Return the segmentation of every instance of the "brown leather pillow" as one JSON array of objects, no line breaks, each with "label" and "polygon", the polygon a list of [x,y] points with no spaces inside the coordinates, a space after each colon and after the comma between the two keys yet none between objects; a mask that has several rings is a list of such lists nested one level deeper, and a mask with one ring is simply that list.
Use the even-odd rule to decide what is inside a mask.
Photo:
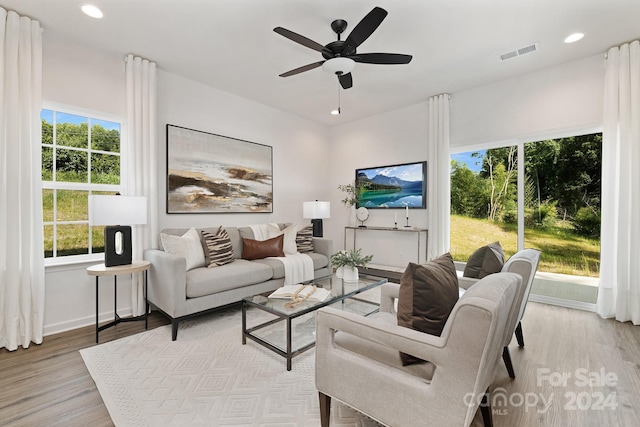
[{"label": "brown leather pillow", "polygon": [[[398,302],[397,319],[398,325],[433,335],[440,336],[451,311],[459,297],[459,286],[455,268],[451,255],[447,253],[424,264],[418,264],[410,263],[401,277]],[[420,362],[420,359],[401,352],[400,355],[403,365]]]},{"label": "brown leather pillow", "polygon": [[262,241],[242,237],[243,245],[242,258],[248,260],[262,259],[268,257],[284,257],[285,255],[283,251],[284,234],[280,235],[270,239]]}]

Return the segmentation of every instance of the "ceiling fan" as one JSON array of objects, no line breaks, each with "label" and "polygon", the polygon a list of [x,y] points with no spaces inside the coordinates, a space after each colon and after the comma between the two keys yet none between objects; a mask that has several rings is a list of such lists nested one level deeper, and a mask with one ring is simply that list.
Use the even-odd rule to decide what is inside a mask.
[{"label": "ceiling fan", "polygon": [[280,75],[280,77],[289,77],[321,66],[326,71],[336,75],[343,89],[347,89],[353,86],[351,71],[354,67],[356,62],[372,64],[408,64],[412,59],[411,55],[392,53],[357,53],[356,49],[375,31],[387,15],[387,11],[379,7],[375,7],[372,11],[367,14],[354,28],[345,40],[341,40],[341,35],[347,27],[347,21],[340,19],[334,20],[331,24],[331,28],[337,35],[337,40],[324,46],[301,35],[281,27],[274,28],[275,32],[299,44],[320,52],[325,59],[293,69]]}]

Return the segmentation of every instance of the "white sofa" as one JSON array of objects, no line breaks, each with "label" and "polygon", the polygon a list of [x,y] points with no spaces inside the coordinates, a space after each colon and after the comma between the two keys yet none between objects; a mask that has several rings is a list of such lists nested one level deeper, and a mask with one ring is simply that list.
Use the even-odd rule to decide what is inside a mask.
[{"label": "white sofa", "polygon": [[[148,278],[148,302],[172,320],[172,340],[176,340],[180,320],[200,315],[230,304],[239,302],[246,297],[275,290],[284,284],[284,265],[276,259],[267,258],[250,261],[242,259],[242,237],[254,239],[253,232],[250,227],[223,227],[229,235],[234,253],[234,262],[214,268],[200,267],[186,271],[186,259],[159,249],[149,249],[144,251],[144,259],[151,262]],[[314,279],[330,275],[332,271],[329,258],[332,253],[332,240],[313,237],[313,252],[305,252],[311,257],[314,267]],[[162,233],[181,236],[189,229],[164,229]],[[214,234],[218,231],[217,227],[205,228],[196,231],[206,230]]]}]

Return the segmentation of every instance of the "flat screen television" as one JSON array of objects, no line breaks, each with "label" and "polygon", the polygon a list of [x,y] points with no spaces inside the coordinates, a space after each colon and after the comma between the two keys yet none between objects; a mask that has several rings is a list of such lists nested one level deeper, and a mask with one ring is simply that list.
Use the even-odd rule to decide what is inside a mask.
[{"label": "flat screen television", "polygon": [[426,209],[426,191],[427,161],[418,162],[357,169],[355,181],[358,196],[356,207],[365,207],[369,209],[406,209],[407,205],[411,209]]}]

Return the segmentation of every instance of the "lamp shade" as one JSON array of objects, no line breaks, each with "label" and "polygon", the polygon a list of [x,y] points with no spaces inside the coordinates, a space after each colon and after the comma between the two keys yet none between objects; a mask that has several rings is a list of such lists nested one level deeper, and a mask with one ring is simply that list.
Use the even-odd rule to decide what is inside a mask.
[{"label": "lamp shade", "polygon": [[121,224],[125,225],[143,224],[147,224],[147,197],[137,196],[105,195],[93,195],[89,197],[89,221],[90,225],[114,225]]},{"label": "lamp shade", "polygon": [[322,201],[312,201],[308,202],[303,202],[303,218],[308,219],[321,219],[330,218],[330,202]]}]

